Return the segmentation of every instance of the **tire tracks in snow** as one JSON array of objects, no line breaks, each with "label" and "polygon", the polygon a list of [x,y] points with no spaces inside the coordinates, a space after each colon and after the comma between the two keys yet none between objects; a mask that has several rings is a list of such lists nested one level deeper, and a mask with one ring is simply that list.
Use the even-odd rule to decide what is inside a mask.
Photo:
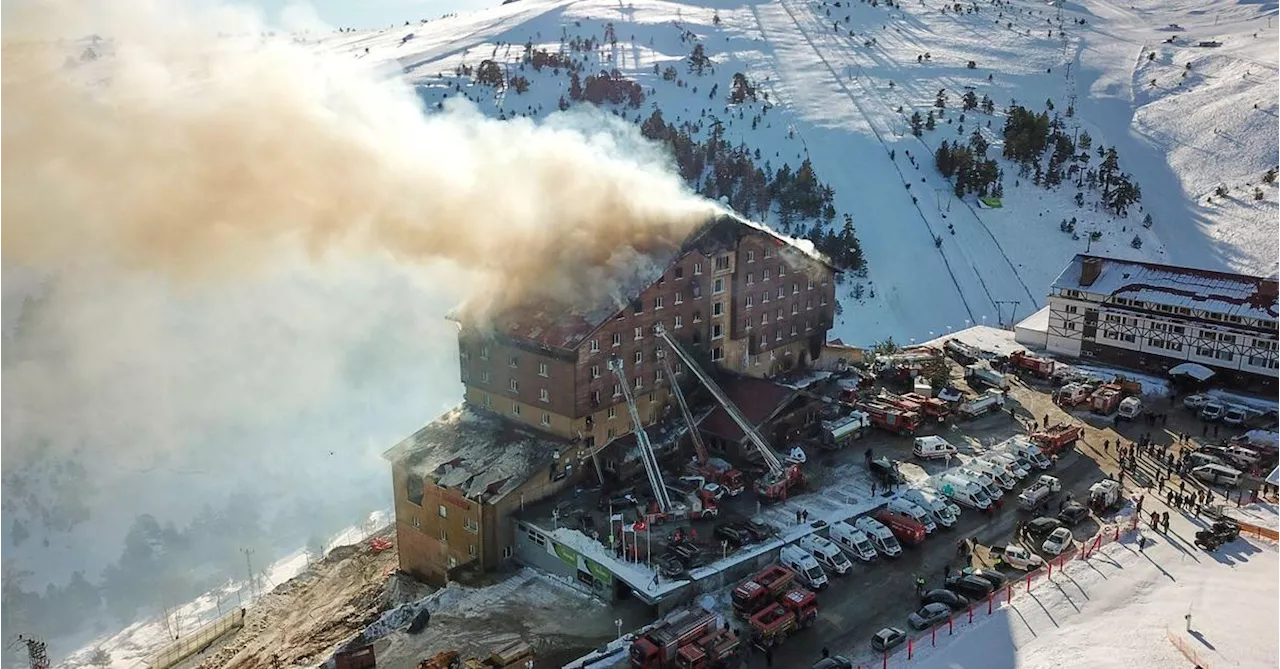
[{"label": "tire tracks in snow", "polygon": [[[837,71],[826,58],[801,25],[792,10],[785,2],[779,1],[779,4],[791,19],[802,37],[833,76],[835,82],[851,101],[867,122],[869,127],[887,155],[891,149],[870,115],[863,109],[856,96],[849,89]],[[945,254],[938,250],[944,265],[970,320],[974,321],[974,312],[968,301],[951,265]],[[938,237],[923,214],[917,202],[912,203],[931,237]],[[751,4],[751,9],[763,35],[764,27],[755,4]],[[890,161],[904,183],[909,183],[901,168],[894,159]]]},{"label": "tire tracks in snow", "polygon": [[[788,15],[802,37],[833,76],[836,83],[862,115],[887,153],[890,148],[874,119],[866,111],[839,73],[839,69],[833,65],[824,52],[817,44],[786,0],[780,0],[779,4]],[[1031,303],[1033,312],[1041,306],[1018,272],[1016,267],[986,223],[979,217],[971,204],[960,198],[970,215],[991,241],[995,251],[1003,260]],[[976,322],[973,311],[964,296],[964,292],[945,252],[940,247],[938,250],[951,277],[961,295],[966,310],[970,315],[970,320]],[[976,264],[971,261],[970,266],[978,279],[979,284],[998,315],[1000,311],[997,301],[988,288]],[[932,237],[939,238],[917,201],[912,204]],[[875,99],[883,97],[875,92],[867,90],[861,79],[857,79],[858,85],[868,97]],[[891,161],[905,184],[910,182],[896,161]],[[933,152],[923,140],[916,138],[918,142],[932,158]],[[900,34],[897,39],[908,39]],[[755,13],[756,19],[759,24],[759,14]],[[852,65],[861,67],[855,60]]]}]

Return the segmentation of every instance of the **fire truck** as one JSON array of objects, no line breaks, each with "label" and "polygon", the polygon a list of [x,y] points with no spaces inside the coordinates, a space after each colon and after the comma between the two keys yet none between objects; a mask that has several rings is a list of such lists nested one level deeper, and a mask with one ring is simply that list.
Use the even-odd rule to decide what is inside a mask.
[{"label": "fire truck", "polygon": [[676,666],[680,669],[715,669],[731,666],[736,666],[735,662],[740,648],[740,640],[736,633],[726,629],[716,628],[705,635],[682,647],[677,651]]},{"label": "fire truck", "polygon": [[913,435],[920,425],[920,414],[913,412],[905,411],[891,404],[878,400],[866,400],[858,404],[859,409],[868,414],[873,425],[889,432],[902,435]]},{"label": "fire truck", "polygon": [[[768,501],[777,501],[786,499],[793,489],[801,488],[807,483],[799,463],[806,460],[803,450],[793,446],[792,455],[785,464],[782,459],[719,386],[701,367],[698,361],[693,357],[660,325],[655,325],[654,332],[707,389],[737,426],[746,434],[759,458],[763,460],[768,471],[755,484],[756,492]],[[693,435],[699,433],[669,366],[665,370],[671,380],[670,385]],[[640,425],[638,416],[633,416],[633,422]]]},{"label": "fire truck", "polygon": [[1079,439],[1083,431],[1081,427],[1064,424],[1057,424],[1042,430],[1032,433],[1029,438],[1047,455],[1054,455],[1071,446]]},{"label": "fire truck", "polygon": [[1056,363],[1050,359],[1034,356],[1026,351],[1016,351],[1010,357],[1009,361],[1017,370],[1024,370],[1036,377],[1046,379],[1052,377]]},{"label": "fire truck", "polygon": [[886,509],[882,509],[874,516],[877,521],[888,527],[893,534],[901,543],[911,546],[918,545],[924,541],[927,533],[924,525],[907,515]]},{"label": "fire truck", "polygon": [[777,601],[769,605],[751,617],[749,621],[753,644],[762,648],[768,648],[782,643],[785,638],[801,628],[807,628],[816,620],[818,609],[817,598],[814,593],[803,589],[794,589],[787,592]]},{"label": "fire truck", "polygon": [[951,412],[947,403],[937,398],[925,396],[914,392],[901,394],[900,401],[908,404],[904,408],[933,419],[938,422],[945,422]]},{"label": "fire truck", "polygon": [[1103,385],[1093,392],[1089,400],[1089,405],[1092,412],[1097,414],[1108,415],[1114,412],[1117,408],[1120,402],[1125,396],[1123,390],[1119,385],[1112,383],[1108,383]]},{"label": "fire truck", "polygon": [[795,572],[776,564],[770,566],[742,583],[733,590],[731,597],[735,616],[745,620],[775,601],[792,588],[796,577]]},{"label": "fire truck", "polygon": [[632,668],[643,669],[660,669],[677,666],[679,651],[705,637],[717,628],[717,614],[706,611],[696,606],[681,610],[665,619],[660,624],[643,635],[633,640],[630,649],[630,660]]}]

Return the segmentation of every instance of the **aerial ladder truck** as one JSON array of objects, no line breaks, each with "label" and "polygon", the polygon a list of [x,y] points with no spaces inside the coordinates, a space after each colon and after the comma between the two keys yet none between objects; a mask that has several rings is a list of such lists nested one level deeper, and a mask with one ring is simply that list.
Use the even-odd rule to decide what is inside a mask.
[{"label": "aerial ladder truck", "polygon": [[613,357],[608,362],[608,367],[618,379],[634,429],[638,450],[661,514],[666,515],[672,511],[672,504],[653,449],[643,425],[626,376],[621,358]]},{"label": "aerial ladder truck", "polygon": [[745,488],[742,474],[723,459],[710,457],[686,400],[668,360],[665,356],[661,356],[660,360],[681,413],[688,427],[697,458],[697,474],[709,482],[715,483],[723,487],[729,496],[738,496]]},{"label": "aerial ladder truck", "polygon": [[[766,474],[756,482],[756,492],[769,501],[784,500],[792,489],[804,485],[805,479],[798,463],[794,462],[785,465],[774,450],[764,439],[713,379],[702,369],[694,358],[660,325],[655,325],[655,333],[708,390],[738,427],[742,430],[762,458],[768,470]],[[803,461],[803,456],[794,459]]]}]

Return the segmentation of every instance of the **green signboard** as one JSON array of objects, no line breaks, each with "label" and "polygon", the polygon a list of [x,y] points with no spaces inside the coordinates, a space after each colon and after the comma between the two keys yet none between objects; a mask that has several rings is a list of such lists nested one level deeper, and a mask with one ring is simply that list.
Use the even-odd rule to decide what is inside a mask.
[{"label": "green signboard", "polygon": [[574,569],[576,570],[578,566],[578,553],[572,549],[559,543],[554,543],[556,553],[560,558]]},{"label": "green signboard", "polygon": [[584,558],[584,562],[595,579],[605,586],[612,587],[613,575],[601,565],[589,559]]}]

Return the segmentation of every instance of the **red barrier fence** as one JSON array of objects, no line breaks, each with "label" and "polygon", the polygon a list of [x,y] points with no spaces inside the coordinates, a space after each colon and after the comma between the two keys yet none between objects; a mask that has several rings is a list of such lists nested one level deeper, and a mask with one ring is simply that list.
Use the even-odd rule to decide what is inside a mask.
[{"label": "red barrier fence", "polygon": [[1202,659],[1194,645],[1189,643],[1179,635],[1166,628],[1166,635],[1170,642],[1190,661],[1199,669],[1210,669],[1209,665]]},{"label": "red barrier fence", "polygon": [[[1024,592],[1029,592],[1034,583],[1042,579],[1051,579],[1054,568],[1061,571],[1066,563],[1074,559],[1088,559],[1104,546],[1118,541],[1136,529],[1139,517],[1135,514],[1132,521],[1102,528],[1092,539],[1078,545],[1074,543],[1061,554],[1048,561],[1041,567],[1028,571],[1023,582]],[[890,657],[905,656],[906,661],[914,660],[914,651],[916,644],[924,640],[924,635],[928,633],[931,646],[936,646],[937,631],[945,623],[940,623],[926,631],[922,631],[918,636],[908,636],[905,646],[892,651],[886,651],[882,653],[881,663],[882,669],[888,669]],[[1000,603],[1001,591],[997,590],[986,599],[988,616],[996,612],[995,605]],[[1014,597],[1012,580],[1006,587],[1003,594],[1003,602],[1012,602]],[[945,624],[949,635],[954,634],[956,623],[955,616],[950,616]],[[974,608],[971,604],[962,623],[972,625],[974,621]],[[857,665],[859,669],[864,669],[862,665]]]}]

